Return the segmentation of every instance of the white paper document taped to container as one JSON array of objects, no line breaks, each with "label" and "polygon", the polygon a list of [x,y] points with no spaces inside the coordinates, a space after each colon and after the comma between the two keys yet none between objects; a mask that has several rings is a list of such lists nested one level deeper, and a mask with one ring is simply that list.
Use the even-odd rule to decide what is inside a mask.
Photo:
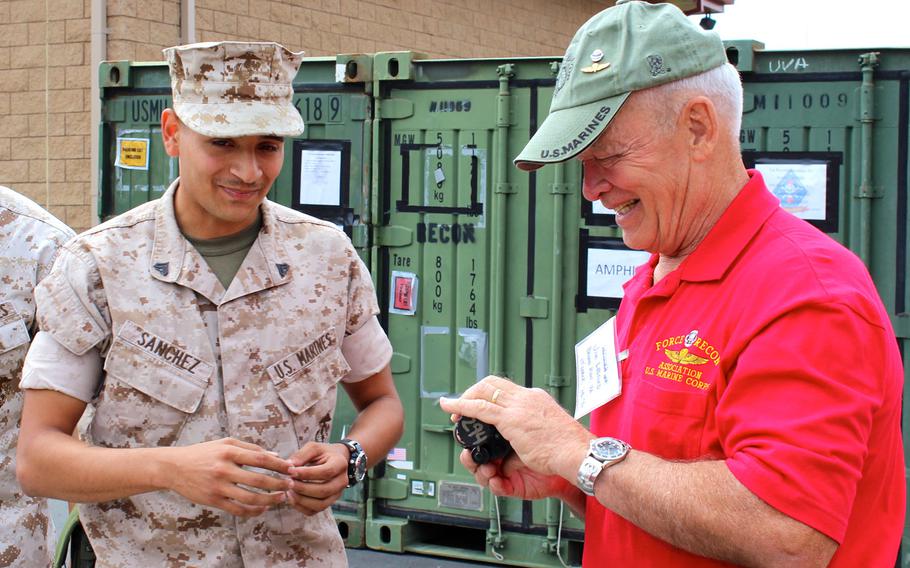
[{"label": "white paper document taped to container", "polygon": [[574,418],[579,419],[587,414],[620,395],[621,389],[621,378],[615,342],[615,317],[613,317],[575,345],[576,371],[576,400]]}]

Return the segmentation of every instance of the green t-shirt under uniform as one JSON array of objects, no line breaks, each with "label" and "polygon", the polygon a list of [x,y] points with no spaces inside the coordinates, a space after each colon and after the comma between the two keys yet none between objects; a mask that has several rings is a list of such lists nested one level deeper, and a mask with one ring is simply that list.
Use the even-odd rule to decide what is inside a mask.
[{"label": "green t-shirt under uniform", "polygon": [[243,262],[249,250],[257,238],[262,225],[261,213],[254,223],[237,233],[212,239],[195,239],[184,234],[185,238],[192,244],[206,261],[226,290],[227,290]]}]

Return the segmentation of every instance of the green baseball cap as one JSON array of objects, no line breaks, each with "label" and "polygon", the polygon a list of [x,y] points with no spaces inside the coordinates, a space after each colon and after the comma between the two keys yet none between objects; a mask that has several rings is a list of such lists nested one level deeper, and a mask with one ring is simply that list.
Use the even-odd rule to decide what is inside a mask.
[{"label": "green baseball cap", "polygon": [[522,170],[534,170],[548,163],[562,162],[577,156],[602,133],[632,92],[703,73],[728,62],[722,42],[717,33],[705,31],[689,20],[676,6],[669,4],[652,4],[641,1],[619,0],[616,5],[599,13],[586,22],[576,33],[567,49],[558,73],[549,114],[514,162]]}]

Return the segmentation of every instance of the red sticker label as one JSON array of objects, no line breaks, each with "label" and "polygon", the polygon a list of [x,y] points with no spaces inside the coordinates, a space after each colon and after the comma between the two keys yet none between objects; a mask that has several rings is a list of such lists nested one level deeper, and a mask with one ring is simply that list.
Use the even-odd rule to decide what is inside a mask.
[{"label": "red sticker label", "polygon": [[412,279],[407,277],[395,277],[394,288],[394,308],[396,309],[408,311],[412,309]]}]

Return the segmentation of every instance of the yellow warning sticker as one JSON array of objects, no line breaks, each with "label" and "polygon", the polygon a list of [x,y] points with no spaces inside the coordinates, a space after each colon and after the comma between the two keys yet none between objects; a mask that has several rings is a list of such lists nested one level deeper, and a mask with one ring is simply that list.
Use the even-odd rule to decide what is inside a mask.
[{"label": "yellow warning sticker", "polygon": [[131,138],[117,138],[117,144],[118,150],[115,165],[119,167],[127,169],[148,170],[148,157],[149,139]]}]

